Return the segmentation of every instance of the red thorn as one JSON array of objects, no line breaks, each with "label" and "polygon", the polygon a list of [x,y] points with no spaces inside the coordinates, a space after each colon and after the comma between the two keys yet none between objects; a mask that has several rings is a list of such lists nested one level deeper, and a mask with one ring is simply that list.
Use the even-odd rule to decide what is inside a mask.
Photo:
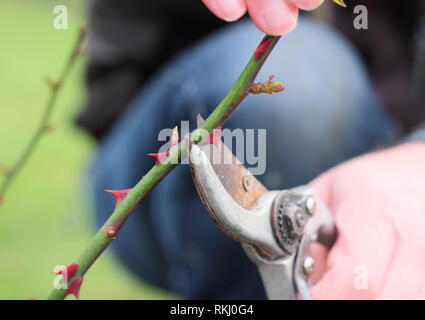
[{"label": "red thorn", "polygon": [[105,227],[104,231],[107,236],[112,239],[115,239],[117,234],[117,230],[116,227],[111,226],[106,228]]},{"label": "red thorn", "polygon": [[70,279],[74,276],[78,269],[78,264],[74,262],[68,266],[66,268],[55,271],[53,271],[53,273],[58,274],[63,274],[65,270],[66,274],[66,278],[69,279]]},{"label": "red thorn", "polygon": [[79,296],[81,285],[83,281],[83,277],[81,276],[74,281],[72,283],[68,288],[66,292],[66,295],[74,295],[79,301]]},{"label": "red thorn", "polygon": [[222,129],[221,127],[218,127],[212,131],[209,137],[206,141],[206,144],[212,144],[217,145],[217,144],[220,140],[221,139]]},{"label": "red thorn", "polygon": [[255,59],[258,60],[262,58],[267,51],[269,47],[269,38],[267,37],[262,41],[255,51],[254,54]]},{"label": "red thorn", "polygon": [[173,130],[171,140],[171,147],[172,147],[178,144],[179,140],[179,138],[178,127],[176,126]]},{"label": "red thorn", "polygon": [[156,165],[159,165],[168,157],[169,153],[167,152],[163,152],[159,153],[151,153],[147,155],[154,157],[156,161]]},{"label": "red thorn", "polygon": [[29,296],[29,300],[42,300],[40,298],[30,297]]},{"label": "red thorn", "polygon": [[107,192],[113,195],[116,199],[116,206],[114,207],[117,207],[123,200],[132,189],[130,188],[131,189],[115,190],[105,190],[105,192]]}]

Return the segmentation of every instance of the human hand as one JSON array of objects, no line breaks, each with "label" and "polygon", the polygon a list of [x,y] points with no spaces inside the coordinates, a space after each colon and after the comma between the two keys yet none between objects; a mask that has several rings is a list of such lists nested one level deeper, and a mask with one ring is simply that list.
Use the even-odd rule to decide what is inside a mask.
[{"label": "human hand", "polygon": [[247,11],[258,28],[268,34],[277,36],[285,34],[293,30],[297,23],[299,9],[306,10],[312,10],[319,6],[325,0],[202,0],[207,7],[218,17],[227,21],[234,21],[242,17]]},{"label": "human hand", "polygon": [[338,231],[338,240],[329,252],[317,245],[313,249],[313,255],[318,266],[315,271],[314,278],[322,277],[312,289],[313,298],[318,299],[425,299],[425,143],[410,143],[360,157],[339,166],[317,178],[311,184],[321,199],[327,204],[335,219]]}]

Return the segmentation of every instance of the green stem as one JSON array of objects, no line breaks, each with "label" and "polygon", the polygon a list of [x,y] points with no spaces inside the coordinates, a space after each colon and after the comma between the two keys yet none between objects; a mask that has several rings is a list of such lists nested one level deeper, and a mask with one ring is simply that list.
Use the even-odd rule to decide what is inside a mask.
[{"label": "green stem", "polygon": [[51,91],[38,127],[28,144],[21,155],[11,169],[6,171],[6,175],[0,186],[0,204],[6,192],[10,186],[13,180],[18,173],[27,162],[33,153],[42,137],[48,128],[48,122],[55,107],[60,90],[68,77],[80,53],[85,35],[85,28],[81,28],[79,35],[68,60],[57,81],[48,83]]},{"label": "green stem", "polygon": [[[102,227],[91,240],[86,248],[75,262],[78,264],[78,269],[74,276],[68,281],[68,285],[74,281],[79,277],[84,275],[95,261],[114,239],[115,235],[123,225],[134,209],[137,205],[185,156],[187,148],[187,139],[185,139],[172,149],[171,148],[169,155],[165,161],[158,165],[155,165],[134,187],[115,210]],[[231,89],[222,101],[200,127],[191,134],[191,139],[196,142],[201,142],[203,137],[201,129],[211,132],[215,128],[221,125],[229,116],[247,95],[249,89],[252,85],[255,78],[265,61],[280,37],[266,36]],[[67,296],[66,289],[53,289],[47,299],[63,299]],[[113,234],[107,232],[113,229]]]}]

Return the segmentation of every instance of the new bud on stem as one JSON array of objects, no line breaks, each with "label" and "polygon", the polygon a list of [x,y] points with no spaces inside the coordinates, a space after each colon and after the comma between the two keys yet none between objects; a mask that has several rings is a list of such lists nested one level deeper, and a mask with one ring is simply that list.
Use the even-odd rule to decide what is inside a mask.
[{"label": "new bud on stem", "polygon": [[112,239],[113,241],[116,237],[117,233],[117,228],[112,226],[105,228],[104,231],[108,238]]},{"label": "new bud on stem", "polygon": [[258,94],[265,93],[270,94],[280,92],[284,90],[285,90],[285,86],[282,82],[278,81],[273,81],[273,80],[275,76],[271,75],[268,80],[267,82],[263,83],[259,82],[254,84],[249,88],[248,92],[252,94]]}]

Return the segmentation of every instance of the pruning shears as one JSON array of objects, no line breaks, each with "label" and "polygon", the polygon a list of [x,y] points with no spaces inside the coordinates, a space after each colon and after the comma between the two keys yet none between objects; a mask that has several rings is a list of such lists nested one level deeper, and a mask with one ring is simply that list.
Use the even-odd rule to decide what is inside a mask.
[{"label": "pruning shears", "polygon": [[189,162],[196,188],[202,201],[210,216],[215,222],[228,236],[241,243],[244,250],[248,256],[258,267],[266,292],[269,299],[311,299],[309,288],[312,284],[309,279],[314,267],[314,260],[309,254],[310,243],[317,241],[330,248],[336,239],[336,229],[333,219],[325,205],[316,197],[313,189],[308,186],[302,186],[287,190],[275,191],[270,191],[246,168],[240,162],[220,140],[215,143],[203,145],[191,143],[189,147]]}]

